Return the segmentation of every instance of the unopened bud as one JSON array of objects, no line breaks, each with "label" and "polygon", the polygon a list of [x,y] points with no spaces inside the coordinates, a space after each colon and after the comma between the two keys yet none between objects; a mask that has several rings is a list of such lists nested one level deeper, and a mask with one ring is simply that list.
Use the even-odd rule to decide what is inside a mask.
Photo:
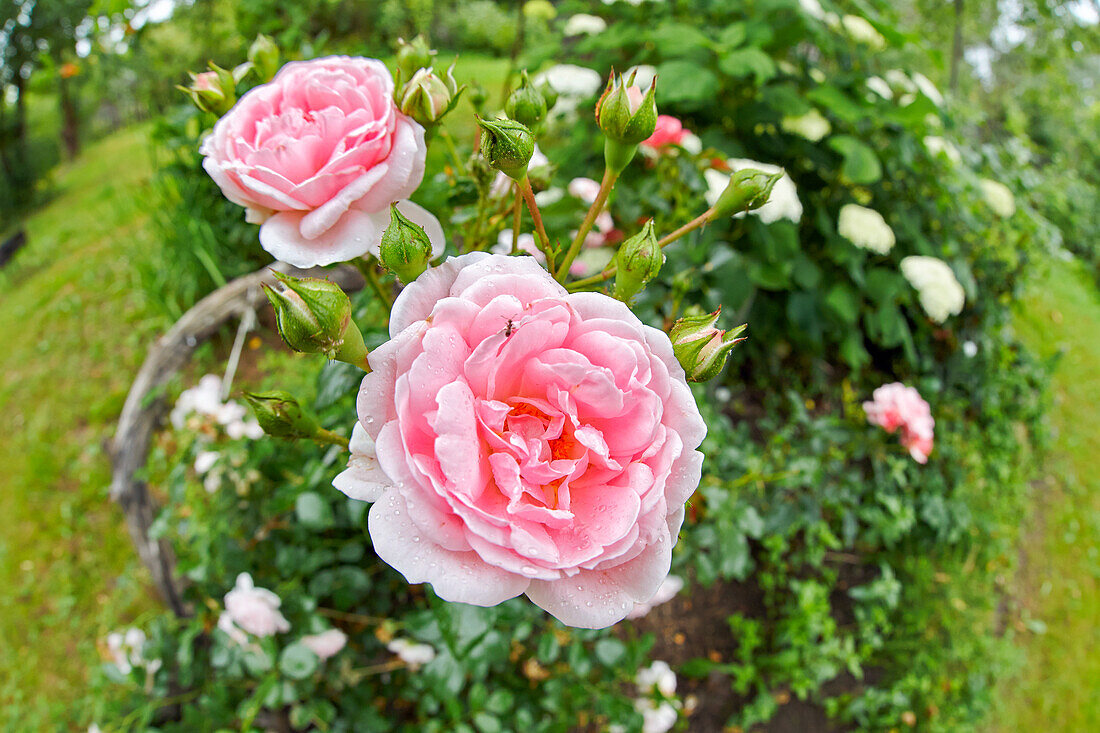
[{"label": "unopened bud", "polygon": [[396,63],[399,79],[411,79],[417,70],[426,67],[430,67],[437,52],[431,48],[422,34],[417,36],[409,43],[400,37],[397,42]]},{"label": "unopened bud", "polygon": [[271,37],[259,33],[249,48],[247,56],[261,82],[266,83],[274,77],[280,66],[280,50]]},{"label": "unopened bud", "polygon": [[720,195],[712,208],[711,221],[731,216],[738,213],[758,209],[766,204],[775,185],[786,174],[783,170],[770,174],[754,169],[743,169],[733,173],[727,186]]},{"label": "unopened bud", "polygon": [[424,229],[403,215],[395,204],[391,204],[391,221],[381,238],[379,259],[382,265],[392,272],[403,282],[407,284],[413,281],[425,270],[432,254],[432,245]]},{"label": "unopened bud", "polygon": [[483,114],[489,97],[488,91],[480,84],[475,81],[467,85],[467,97],[477,114]]},{"label": "unopened bud", "polygon": [[288,392],[278,390],[260,393],[244,393],[244,398],[251,408],[259,424],[267,435],[282,438],[313,438],[318,432],[320,427],[315,419],[304,411],[296,399]]},{"label": "unopened bud", "polygon": [[605,159],[609,168],[616,173],[621,172],[634,156],[638,144],[652,136],[656,128],[657,110],[655,99],[656,77],[645,94],[634,84],[636,72],[627,81],[612,72],[607,86],[596,107],[596,120],[605,137]]},{"label": "unopened bud", "polygon": [[201,110],[220,116],[226,113],[236,103],[235,82],[232,72],[212,65],[212,69],[198,74],[190,73],[192,81],[188,87],[177,87],[190,96],[195,105]]},{"label": "unopened bud", "polygon": [[714,327],[721,313],[720,308],[712,313],[687,315],[676,322],[670,331],[670,337],[675,355],[685,371],[689,381],[702,382],[717,376],[724,366],[729,353],[737,344],[748,338],[740,335],[748,328],[746,323],[727,332]]},{"label": "unopened bud", "polygon": [[481,142],[481,154],[492,167],[517,181],[523,181],[527,174],[527,168],[534,151],[534,139],[529,129],[521,123],[511,119],[491,120],[478,117],[477,122],[483,131]]},{"label": "unopened bud", "polygon": [[452,109],[457,102],[459,90],[452,73],[453,64],[442,77],[438,76],[432,68],[419,68],[409,81],[398,88],[395,96],[397,104],[401,111],[425,127],[431,127],[444,115]]},{"label": "unopened bud", "polygon": [[286,287],[279,291],[264,284],[264,291],[275,310],[278,330],[285,343],[293,350],[306,353],[321,353],[332,359],[348,362],[366,369],[366,351],[360,330],[351,321],[351,306],[349,298],[338,285],[330,281],[312,278],[297,278],[274,271],[274,277]]},{"label": "unopened bud", "polygon": [[557,102],[560,94],[548,83],[545,82],[538,86],[538,90],[543,97],[548,111],[553,109]]},{"label": "unopened bud", "polygon": [[521,123],[529,128],[534,129],[538,127],[546,117],[547,109],[546,99],[540,91],[531,82],[525,69],[522,73],[520,86],[511,93],[505,104],[505,111],[508,117]]},{"label": "unopened bud", "polygon": [[616,272],[615,276],[614,297],[628,303],[651,280],[657,275],[665,259],[654,232],[652,218],[644,226],[642,230],[622,243],[615,257]]}]

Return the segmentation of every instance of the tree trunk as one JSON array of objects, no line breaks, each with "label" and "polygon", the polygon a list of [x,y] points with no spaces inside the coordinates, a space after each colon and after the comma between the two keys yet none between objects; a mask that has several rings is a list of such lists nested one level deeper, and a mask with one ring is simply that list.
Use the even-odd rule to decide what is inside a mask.
[{"label": "tree trunk", "polygon": [[954,34],[950,73],[950,80],[949,84],[952,94],[957,91],[959,69],[961,64],[963,53],[963,10],[964,0],[954,0],[955,20]]},{"label": "tree trunk", "polygon": [[71,85],[71,80],[60,73],[58,79],[59,103],[62,120],[61,136],[63,145],[69,159],[74,159],[78,154],[80,149],[79,128],[79,116]]}]

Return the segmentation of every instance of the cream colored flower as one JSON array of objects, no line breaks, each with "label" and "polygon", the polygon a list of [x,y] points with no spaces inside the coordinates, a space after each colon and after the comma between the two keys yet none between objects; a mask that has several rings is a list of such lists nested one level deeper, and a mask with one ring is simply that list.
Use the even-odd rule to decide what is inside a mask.
[{"label": "cream colored flower", "polygon": [[886,48],[886,40],[871,23],[861,16],[851,15],[844,15],[841,20],[843,28],[853,40],[867,45],[873,50],[881,50]]},{"label": "cream colored flower", "polygon": [[593,35],[601,33],[606,30],[607,24],[601,17],[589,14],[579,13],[570,17],[566,23],[563,31],[565,36],[589,35]]},{"label": "cream colored flower", "polygon": [[817,142],[830,133],[832,124],[816,109],[812,109],[805,114],[795,117],[784,117],[781,122],[781,126],[784,131],[801,136],[813,142]]},{"label": "cream colored flower", "polygon": [[952,164],[958,165],[962,159],[959,151],[954,144],[942,137],[938,136],[926,136],[923,140],[924,144],[930,155],[937,157],[941,155],[945,155]]},{"label": "cream colored flower", "polygon": [[879,212],[856,204],[845,204],[840,211],[838,221],[838,233],[859,247],[883,255],[887,254],[895,244],[895,234]]},{"label": "cream colored flower", "polygon": [[920,91],[925,96],[938,106],[944,105],[944,99],[942,95],[935,85],[924,75],[914,71],[911,75],[912,80],[916,85]]},{"label": "cream colored flower", "polygon": [[893,100],[893,91],[889,83],[882,78],[877,76],[872,76],[867,79],[865,83],[870,90],[886,100]]},{"label": "cream colored flower", "polygon": [[1005,218],[1011,217],[1016,212],[1016,205],[1013,193],[1008,187],[1001,183],[988,179],[981,179],[979,182],[984,199],[991,209],[999,216]]},{"label": "cream colored flower", "polygon": [[920,304],[930,318],[937,323],[942,323],[950,316],[960,313],[965,303],[965,293],[950,267],[940,259],[926,256],[908,256],[901,261],[900,266],[903,275],[917,291]]}]

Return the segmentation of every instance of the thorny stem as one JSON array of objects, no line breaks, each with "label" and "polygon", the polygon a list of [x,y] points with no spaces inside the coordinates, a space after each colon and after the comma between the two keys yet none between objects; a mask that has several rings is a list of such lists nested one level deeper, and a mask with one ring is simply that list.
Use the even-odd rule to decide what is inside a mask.
[{"label": "thorny stem", "polygon": [[549,239],[546,233],[538,206],[535,200],[534,195],[529,178],[525,177],[523,180],[517,183],[533,219],[539,240],[540,247],[546,258],[549,267],[553,261],[553,254],[551,250]]},{"label": "thorny stem", "polygon": [[599,215],[603,211],[608,197],[617,179],[617,174],[608,168],[604,173],[600,188],[581,225],[555,275],[558,282],[563,282],[573,261],[579,253],[585,239]]}]

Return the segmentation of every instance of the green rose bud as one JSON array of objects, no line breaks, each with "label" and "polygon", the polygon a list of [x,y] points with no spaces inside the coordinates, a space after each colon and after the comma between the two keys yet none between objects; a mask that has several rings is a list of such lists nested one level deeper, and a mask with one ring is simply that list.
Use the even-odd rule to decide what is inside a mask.
[{"label": "green rose bud", "polygon": [[437,52],[431,48],[422,34],[416,36],[410,43],[399,37],[397,43],[396,62],[398,79],[411,79],[417,70],[426,67],[430,67]]},{"label": "green rose bud", "polygon": [[395,94],[395,100],[401,111],[428,129],[455,106],[460,89],[453,78],[453,64],[442,78],[435,73],[432,68],[421,68],[415,72],[410,80],[398,88]]},{"label": "green rose bud", "polygon": [[634,84],[636,73],[627,81],[612,72],[607,86],[596,107],[596,118],[598,125],[605,135],[605,159],[609,168],[617,174],[623,170],[636,153],[637,145],[651,136],[656,129],[657,111],[655,100],[656,78],[645,94]]},{"label": "green rose bud", "polygon": [[177,87],[191,98],[193,102],[200,110],[220,116],[226,113],[236,103],[236,81],[232,72],[211,64],[211,70],[197,74],[190,73],[192,81],[188,87],[181,86]]},{"label": "green rose bud", "polygon": [[547,110],[551,110],[556,104],[560,94],[548,83],[543,82],[538,88],[545,101]]},{"label": "green rose bud", "polygon": [[644,226],[642,230],[622,243],[615,257],[616,271],[615,275],[614,296],[625,302],[629,302],[651,280],[657,275],[665,259],[654,232],[652,218]]},{"label": "green rose bud", "polygon": [[674,324],[669,334],[675,355],[685,371],[689,381],[702,382],[717,376],[724,366],[729,353],[737,344],[748,338],[739,336],[748,328],[746,323],[728,332],[720,330],[715,327],[721,312],[720,308],[711,314],[694,313],[680,319]]},{"label": "green rose bud", "polygon": [[547,111],[546,99],[540,91],[534,87],[529,78],[526,69],[522,73],[520,86],[511,93],[505,104],[505,111],[510,118],[519,122],[532,129],[537,128],[545,119]]},{"label": "green rose bud", "polygon": [[332,359],[349,362],[365,369],[367,352],[360,331],[351,320],[351,306],[349,298],[338,285],[330,281],[312,278],[297,278],[274,271],[274,277],[285,286],[281,291],[264,284],[264,290],[275,311],[278,330],[284,341],[291,349],[305,353],[321,353]]},{"label": "green rose bud", "polygon": [[523,181],[527,174],[527,168],[534,151],[534,139],[529,129],[521,123],[511,119],[491,120],[478,117],[477,122],[483,132],[481,140],[481,154],[493,168],[502,172],[507,176],[517,181]]},{"label": "green rose bud", "polygon": [[738,213],[758,209],[766,204],[775,185],[784,176],[784,171],[770,174],[754,169],[744,169],[733,173],[727,186],[723,191],[712,208],[711,221],[731,216]]},{"label": "green rose bud", "polygon": [[261,82],[265,83],[271,80],[279,69],[280,65],[280,50],[271,38],[263,34],[259,34],[250,46],[247,57],[255,70]]},{"label": "green rose bud", "polygon": [[426,268],[432,253],[432,245],[424,229],[410,220],[399,211],[396,205],[391,204],[391,222],[381,237],[379,260],[383,266],[392,272],[404,283],[409,283],[416,279]]},{"label": "green rose bud", "polygon": [[484,113],[486,105],[488,101],[488,91],[480,84],[475,81],[467,85],[468,91],[467,96],[476,113],[480,115]]},{"label": "green rose bud", "polygon": [[278,390],[260,393],[244,393],[244,398],[251,408],[258,422],[268,436],[283,438],[312,438],[317,434],[320,428],[316,420],[305,412],[295,398],[288,392]]}]

